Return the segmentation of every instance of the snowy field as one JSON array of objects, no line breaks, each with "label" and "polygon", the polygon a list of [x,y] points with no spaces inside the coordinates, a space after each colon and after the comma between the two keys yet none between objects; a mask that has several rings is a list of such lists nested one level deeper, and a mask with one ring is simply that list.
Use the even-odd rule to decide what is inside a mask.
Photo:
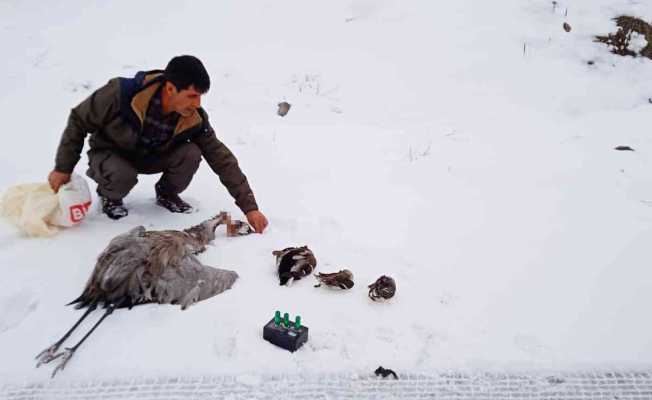
[{"label": "snowy field", "polygon": [[[342,0],[324,2],[263,0],[211,2],[0,1],[0,32],[4,57],[0,67],[0,104],[5,128],[0,156],[0,190],[19,183],[46,181],[69,110],[110,78],[163,67],[173,55],[194,54],[203,60],[213,81],[203,103],[220,138],[234,151],[271,225],[264,234],[230,239],[222,232],[201,259],[205,264],[237,270],[240,276],[233,289],[182,312],[177,307],[149,305],[114,313],[72,358],[57,383],[176,376],[370,374],[379,364],[405,374],[439,371],[523,371],[652,370],[652,336],[648,310],[652,300],[652,100],[652,60],[614,56],[591,36],[616,31],[611,17],[629,13],[652,22],[652,2],[627,0],[542,0],[456,1]],[[204,162],[184,197],[199,210],[191,215],[174,215],[154,205],[154,176],[143,177],[126,201],[130,216],[113,222],[96,210],[82,225],[47,239],[27,239],[5,221],[0,226],[0,386],[49,381],[51,366],[35,369],[34,356],[61,336],[82,313],[63,306],[80,294],[97,257],[112,237],[140,224],[150,229],[187,228],[223,210],[240,215],[225,189]],[[341,293],[313,288],[314,278],[279,287],[271,250],[306,244],[315,252],[321,273],[348,268],[355,274],[355,288]],[[293,355],[262,341],[262,327],[277,309],[302,316],[311,340]],[[381,305],[368,300],[366,286],[384,273],[397,279],[396,297]],[[275,114],[280,100],[293,104],[286,118]],[[632,146],[635,152],[614,151],[618,145]],[[85,155],[75,170],[85,174]],[[573,27],[569,34],[561,28],[565,21]]]}]

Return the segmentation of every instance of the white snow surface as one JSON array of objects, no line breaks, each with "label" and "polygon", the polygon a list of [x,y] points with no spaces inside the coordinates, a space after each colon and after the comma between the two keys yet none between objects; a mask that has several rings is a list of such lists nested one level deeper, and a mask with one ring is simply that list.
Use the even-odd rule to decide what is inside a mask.
[{"label": "white snow surface", "polygon": [[[0,75],[3,145],[0,151],[0,190],[19,183],[45,181],[70,109],[111,78],[162,67],[176,54],[194,54],[204,61],[213,83],[203,103],[218,134],[237,156],[271,225],[264,234],[228,239],[223,232],[200,258],[205,264],[237,270],[240,278],[231,290],[181,312],[176,306],[147,305],[113,313],[84,344],[57,378],[244,374],[327,373],[374,370],[379,364],[401,372],[443,369],[568,369],[594,367],[638,368],[652,365],[652,339],[649,309],[652,299],[652,103],[652,60],[615,56],[591,37],[616,31],[612,18],[627,13],[652,21],[652,2],[624,0],[558,1],[555,8],[549,0],[454,1],[394,0],[144,2],[75,0],[66,2],[0,1],[0,28],[3,53]],[[0,226],[0,382],[48,379],[52,366],[35,369],[34,356],[59,338],[82,313],[63,305],[80,294],[98,256],[111,238],[140,224],[150,229],[186,228],[224,210],[243,217],[205,161],[184,196],[199,211],[180,216],[153,205],[155,176],[144,176],[126,200],[130,215],[114,222],[96,210],[80,225],[47,239],[28,239],[5,221]],[[355,274],[355,288],[343,293],[313,287],[313,277],[280,288],[271,250],[306,244],[315,252],[321,273],[348,268]],[[300,315],[310,330],[310,341],[293,355],[262,340],[262,328],[277,309]],[[398,294],[386,303],[372,303],[365,287],[384,273],[396,278]],[[73,345],[100,315],[97,311],[66,344]],[[293,104],[286,118],[275,114],[280,100]],[[618,145],[632,146],[635,152],[613,150]],[[85,154],[75,171],[85,173]],[[573,27],[569,34],[561,28],[565,21]]]}]

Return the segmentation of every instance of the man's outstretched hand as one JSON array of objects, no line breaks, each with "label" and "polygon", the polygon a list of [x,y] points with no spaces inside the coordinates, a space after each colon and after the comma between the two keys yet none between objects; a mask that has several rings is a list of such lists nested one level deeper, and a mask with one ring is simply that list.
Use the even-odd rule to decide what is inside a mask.
[{"label": "man's outstretched hand", "polygon": [[67,183],[71,180],[71,174],[59,172],[53,169],[48,176],[48,183],[55,193],[59,190],[60,186]]},{"label": "man's outstretched hand", "polygon": [[249,211],[246,215],[248,222],[254,229],[256,233],[261,233],[264,231],[268,224],[267,218],[259,211],[255,210],[253,211]]}]

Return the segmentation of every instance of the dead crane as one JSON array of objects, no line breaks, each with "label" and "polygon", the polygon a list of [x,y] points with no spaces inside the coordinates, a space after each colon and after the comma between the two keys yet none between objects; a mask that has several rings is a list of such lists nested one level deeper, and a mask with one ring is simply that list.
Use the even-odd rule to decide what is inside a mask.
[{"label": "dead crane", "polygon": [[[216,216],[186,230],[147,231],[142,225],[114,238],[100,255],[82,294],[68,305],[75,304],[76,309],[87,308],[86,312],[61,339],[46,349],[37,356],[37,367],[57,359],[61,359],[51,376],[63,369],[76,350],[101,323],[107,317],[117,308],[128,308],[145,303],[178,304],[184,309],[196,302],[212,297],[230,288],[238,277],[236,272],[203,265],[194,255],[205,250],[205,246],[215,238],[215,229],[222,224],[227,224],[227,231],[230,236],[247,234],[251,232],[249,225],[240,221],[231,221],[227,213],[223,212]],[[104,308],[104,314],[77,344],[59,353],[58,349],[87,316],[98,307]]]}]

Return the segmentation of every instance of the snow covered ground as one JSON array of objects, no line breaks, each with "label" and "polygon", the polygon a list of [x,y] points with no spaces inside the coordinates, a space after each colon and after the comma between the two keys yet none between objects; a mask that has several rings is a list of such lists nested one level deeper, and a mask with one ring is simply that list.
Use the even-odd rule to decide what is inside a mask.
[{"label": "snow covered ground", "polygon": [[[237,156],[271,225],[265,234],[233,239],[221,235],[201,258],[206,264],[238,270],[240,278],[232,290],[181,312],[177,307],[152,305],[114,313],[80,349],[57,380],[238,374],[320,374],[375,370],[378,365],[415,373],[439,370],[567,370],[599,368],[649,369],[652,364],[652,338],[648,307],[652,299],[652,131],[652,60],[615,57],[591,36],[616,31],[611,17],[629,13],[652,21],[652,2],[625,0],[580,0],[551,2],[547,0],[456,1],[342,0],[323,2],[261,0],[218,2],[70,2],[0,1],[0,28],[4,58],[0,66],[0,101],[4,130],[0,161],[0,190],[18,183],[44,181],[53,164],[54,153],[70,109],[113,76],[130,76],[139,70],[162,68],[172,56],[185,53],[200,56],[212,76],[212,87],[203,102],[221,138]],[[174,215],[153,204],[153,177],[144,177],[126,200],[130,216],[113,222],[95,210],[85,223],[49,239],[27,239],[5,221],[0,226],[0,383],[47,381],[51,367],[34,369],[34,356],[64,333],[81,313],[62,306],[79,294],[98,255],[112,237],[140,224],[152,229],[185,228],[225,209],[238,215],[236,206],[205,163],[184,196],[199,209],[194,215]],[[314,288],[312,278],[279,288],[271,250],[308,244],[318,257],[318,271],[331,272],[346,267],[354,271],[356,287],[342,294]],[[262,327],[277,309],[301,315],[311,334],[308,344],[292,355],[262,340]],[[369,302],[365,288],[383,273],[396,278],[397,296],[383,305]],[[286,118],[275,115],[279,100],[293,104]],[[614,151],[617,145],[630,145],[636,152]],[[75,171],[85,173],[85,156]],[[565,21],[573,27],[569,34],[561,28]]]}]

